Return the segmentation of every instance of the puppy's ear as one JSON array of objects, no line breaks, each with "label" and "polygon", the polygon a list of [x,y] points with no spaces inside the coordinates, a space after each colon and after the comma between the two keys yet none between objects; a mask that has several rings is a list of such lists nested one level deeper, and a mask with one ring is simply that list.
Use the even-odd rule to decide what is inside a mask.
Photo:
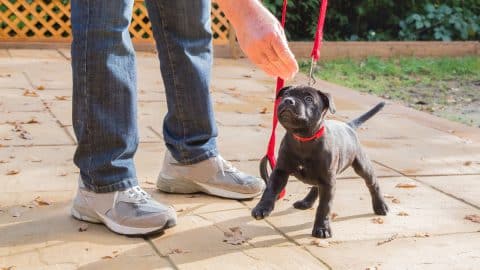
[{"label": "puppy's ear", "polygon": [[276,99],[282,98],[286,91],[287,91],[293,88],[293,86],[286,86],[282,88],[281,88],[278,93],[276,97]]},{"label": "puppy's ear", "polygon": [[331,114],[335,114],[336,110],[335,104],[334,104],[332,96],[328,93],[320,92],[322,91],[317,91],[322,99],[324,103],[328,108]]}]

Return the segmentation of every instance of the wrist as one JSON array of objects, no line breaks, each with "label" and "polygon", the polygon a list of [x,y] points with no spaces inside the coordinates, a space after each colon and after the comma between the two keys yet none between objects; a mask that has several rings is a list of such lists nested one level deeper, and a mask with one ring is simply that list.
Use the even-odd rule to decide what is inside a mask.
[{"label": "wrist", "polygon": [[250,16],[260,9],[265,9],[260,0],[242,0],[240,5],[238,0],[216,0],[220,8],[234,27],[243,24],[246,18],[250,17]]}]

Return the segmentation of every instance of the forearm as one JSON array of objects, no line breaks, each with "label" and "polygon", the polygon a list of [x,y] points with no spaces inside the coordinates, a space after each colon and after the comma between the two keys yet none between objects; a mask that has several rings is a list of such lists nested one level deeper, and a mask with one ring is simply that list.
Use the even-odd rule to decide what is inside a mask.
[{"label": "forearm", "polygon": [[236,37],[241,48],[250,60],[258,66],[268,74],[274,77],[281,77],[285,79],[291,78],[298,70],[298,66],[294,56],[289,49],[284,32],[281,25],[274,15],[268,11],[259,0],[216,0],[220,7],[236,30]]}]

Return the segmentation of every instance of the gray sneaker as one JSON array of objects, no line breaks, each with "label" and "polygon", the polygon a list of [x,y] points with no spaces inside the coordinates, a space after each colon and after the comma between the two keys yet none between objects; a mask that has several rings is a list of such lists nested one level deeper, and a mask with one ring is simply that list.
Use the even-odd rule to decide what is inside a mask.
[{"label": "gray sneaker", "polygon": [[226,161],[219,155],[192,165],[182,165],[173,158],[169,151],[166,151],[163,167],[158,177],[157,186],[161,191],[172,193],[191,193],[202,192],[221,197],[235,199],[246,199],[255,197],[261,194],[265,188],[265,184],[263,180],[246,174],[239,171]]},{"label": "gray sneaker", "polygon": [[96,193],[88,190],[84,187],[83,182],[79,179],[79,187],[71,209],[72,216],[80,220],[95,223],[103,223],[111,230],[117,233],[127,235],[143,235],[158,232],[175,225],[176,223],[176,214],[173,208],[159,203],[152,199],[150,195],[148,194],[138,186],[133,187],[126,190],[107,193]]}]

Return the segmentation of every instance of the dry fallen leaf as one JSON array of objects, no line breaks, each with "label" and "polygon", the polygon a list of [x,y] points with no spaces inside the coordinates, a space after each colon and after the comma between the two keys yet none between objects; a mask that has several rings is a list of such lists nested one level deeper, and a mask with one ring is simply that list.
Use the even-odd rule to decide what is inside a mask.
[{"label": "dry fallen leaf", "polygon": [[56,99],[59,100],[63,101],[68,100],[69,97],[67,96],[55,96]]},{"label": "dry fallen leaf", "polygon": [[16,175],[20,173],[20,171],[16,169],[10,169],[12,170],[8,170],[6,174],[7,175]]},{"label": "dry fallen leaf", "polygon": [[416,183],[412,182],[408,182],[410,183],[400,183],[395,186],[398,188],[415,188],[417,187]]},{"label": "dry fallen leaf", "polygon": [[34,156],[32,156],[27,159],[31,162],[37,163],[42,162],[42,159],[39,158]]},{"label": "dry fallen leaf", "polygon": [[113,259],[113,257],[111,256],[104,256],[102,257],[100,258],[105,260],[106,259]]},{"label": "dry fallen leaf", "polygon": [[389,194],[384,194],[384,196],[383,194],[384,198],[392,198],[393,200],[394,196]]},{"label": "dry fallen leaf", "polygon": [[150,181],[145,181],[145,183],[151,185],[155,185],[155,183]]},{"label": "dry fallen leaf", "polygon": [[9,162],[8,160],[0,160],[0,164],[10,163]]},{"label": "dry fallen leaf", "polygon": [[16,266],[7,266],[9,267],[4,267],[0,268],[0,270],[12,270],[16,269]]},{"label": "dry fallen leaf", "polygon": [[38,196],[33,200],[35,201],[33,201],[35,205],[40,206],[46,206],[50,205],[50,203],[40,198],[40,196]]},{"label": "dry fallen leaf", "polygon": [[249,75],[243,75],[243,77],[247,78],[251,78],[253,76]]},{"label": "dry fallen leaf", "polygon": [[37,90],[45,90],[45,87],[43,85],[39,85],[38,87],[37,85]]},{"label": "dry fallen leaf", "polygon": [[186,211],[186,208],[181,208],[175,211],[178,212],[180,212],[178,213]]},{"label": "dry fallen leaf", "polygon": [[472,161],[466,161],[466,163],[465,161],[463,165],[466,166],[470,166],[472,163]]},{"label": "dry fallen leaf", "polygon": [[79,228],[78,229],[79,232],[84,232],[88,230],[88,224],[86,223],[81,223]]},{"label": "dry fallen leaf", "polygon": [[30,133],[24,130],[19,133],[19,137],[26,140],[32,140],[33,138]]},{"label": "dry fallen leaf", "polygon": [[406,212],[402,211],[397,214],[399,216],[408,216],[410,215]]},{"label": "dry fallen leaf", "polygon": [[63,171],[64,172],[60,172],[58,176],[62,176],[63,177],[68,175],[68,173]]},{"label": "dry fallen leaf", "polygon": [[233,228],[229,228],[230,232],[224,232],[224,237],[226,238],[222,241],[232,245],[239,245],[245,243],[248,239],[247,237],[243,236],[243,232],[241,231],[240,227],[231,227]]},{"label": "dry fallen leaf", "polygon": [[425,238],[430,237],[430,234],[425,232],[418,232],[420,233],[416,233],[414,237],[419,238]]},{"label": "dry fallen leaf", "polygon": [[332,213],[331,214],[331,219],[332,221],[335,220],[336,217],[338,217],[338,214],[334,212]]},{"label": "dry fallen leaf", "polygon": [[172,248],[174,249],[170,249],[170,251],[166,254],[170,255],[177,254],[187,253],[191,253],[190,252],[189,250],[183,250],[179,248]]},{"label": "dry fallen leaf", "polygon": [[480,223],[480,216],[475,214],[471,214],[473,215],[468,215],[464,217],[466,218],[464,219],[469,220],[476,223]]},{"label": "dry fallen leaf", "polygon": [[33,117],[28,121],[25,123],[29,124],[37,124],[40,122],[34,117]]},{"label": "dry fallen leaf", "polygon": [[265,107],[263,107],[260,111],[259,113],[262,114],[266,114],[268,109]]},{"label": "dry fallen leaf", "polygon": [[314,245],[318,247],[326,248],[330,247],[330,243],[326,240],[320,239],[315,239],[310,242],[311,245]]},{"label": "dry fallen leaf", "polygon": [[394,198],[393,200],[392,198],[392,203],[397,204],[401,203],[400,202],[400,200],[396,198]]},{"label": "dry fallen leaf", "polygon": [[398,237],[398,234],[395,234],[393,235],[387,239],[382,241],[378,242],[377,243],[378,246],[388,243],[394,240]]},{"label": "dry fallen leaf", "polygon": [[383,224],[384,222],[384,220],[380,217],[376,217],[378,218],[372,218],[372,222],[376,224]]},{"label": "dry fallen leaf", "polygon": [[23,96],[32,97],[38,97],[38,94],[33,90],[24,89],[26,90],[24,91]]}]

